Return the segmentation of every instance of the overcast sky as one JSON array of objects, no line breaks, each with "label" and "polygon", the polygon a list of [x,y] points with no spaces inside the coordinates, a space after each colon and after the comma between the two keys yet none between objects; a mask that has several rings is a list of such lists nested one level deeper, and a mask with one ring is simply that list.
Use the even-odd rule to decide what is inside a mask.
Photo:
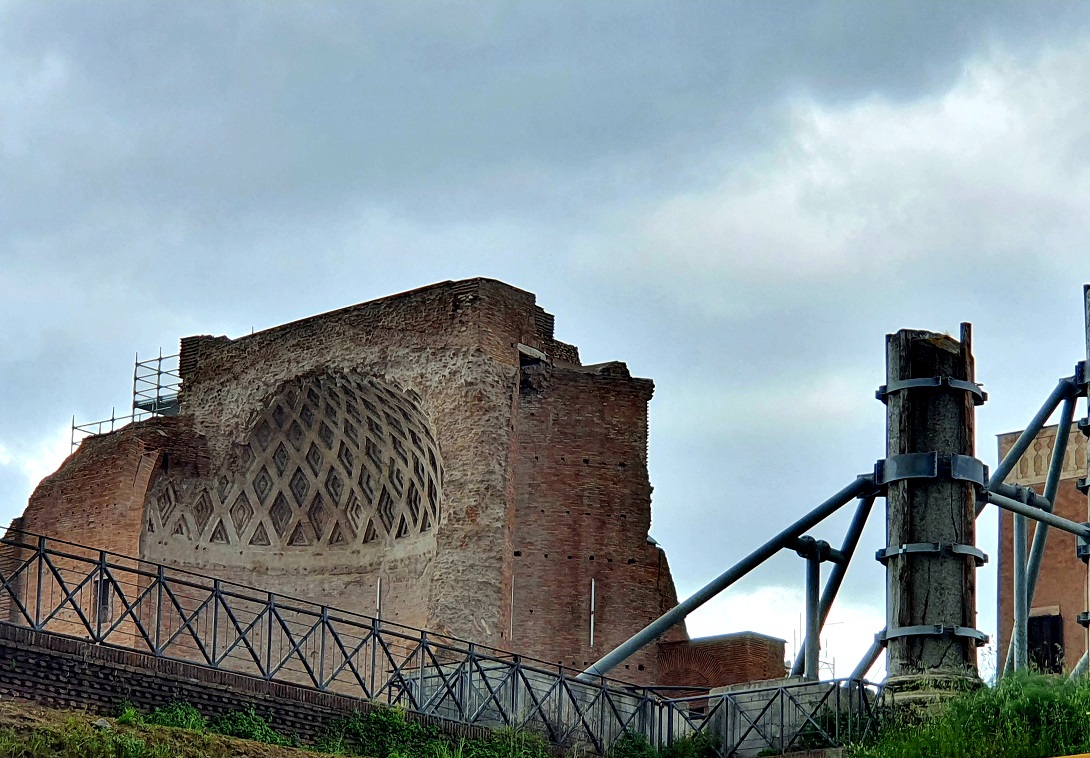
[{"label": "overcast sky", "polygon": [[[650,448],[655,538],[667,549],[679,591],[687,595],[884,455],[883,407],[872,394],[884,377],[884,334],[907,326],[956,333],[960,321],[973,321],[978,373],[992,397],[979,413],[979,456],[995,465],[995,433],[1022,428],[1056,381],[1084,355],[1080,286],[1090,274],[1090,4],[1066,2],[593,2],[97,3],[0,0],[0,522],[19,515],[33,486],[67,455],[71,419],[94,421],[130,404],[133,353],[175,352],[179,336],[200,333],[235,335],[442,280],[486,275],[533,292],[557,318],[557,337],[578,344],[585,362],[624,359],[636,375],[655,379]],[[793,555],[775,560],[690,621],[694,634],[752,628],[792,640],[801,607],[803,562]],[[879,508],[826,634],[839,673],[846,675],[883,621],[882,573],[872,556],[883,540]],[[995,630],[994,571],[982,571],[979,627]],[[994,555],[995,527],[991,513],[981,519],[980,545]],[[839,544],[844,518],[815,533]]]}]

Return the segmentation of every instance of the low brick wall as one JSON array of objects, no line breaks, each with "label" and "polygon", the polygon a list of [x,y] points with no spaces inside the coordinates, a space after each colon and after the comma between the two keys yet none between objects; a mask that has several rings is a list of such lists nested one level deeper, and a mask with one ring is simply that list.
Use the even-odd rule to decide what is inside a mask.
[{"label": "low brick wall", "polygon": [[[293,734],[308,743],[323,735],[326,725],[339,716],[358,711],[365,713],[376,706],[359,699],[164,659],[148,655],[96,645],[81,640],[0,624],[0,694],[36,701],[51,707],[77,709],[112,715],[120,703],[127,701],[146,711],[179,700],[190,703],[207,717],[252,706],[281,733]],[[453,737],[483,738],[490,733],[486,727],[465,725],[429,716],[409,714],[409,719],[436,726]]]}]

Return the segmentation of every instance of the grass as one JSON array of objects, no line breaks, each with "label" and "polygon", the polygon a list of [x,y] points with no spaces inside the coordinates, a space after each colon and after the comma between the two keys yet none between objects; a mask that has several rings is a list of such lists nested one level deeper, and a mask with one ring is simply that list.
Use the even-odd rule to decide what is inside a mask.
[{"label": "grass", "polygon": [[854,758],[1043,758],[1090,752],[1090,681],[1067,682],[1066,678],[1030,674],[1006,677],[997,685],[959,694],[924,715],[895,711],[889,714],[885,724],[867,744],[851,746],[849,753]]},{"label": "grass", "polygon": [[485,739],[455,739],[432,727],[407,718],[404,711],[387,707],[341,717],[331,722],[319,743],[305,750],[297,748],[298,739],[278,732],[251,708],[208,719],[188,703],[176,702],[144,714],[128,703],[103,728],[95,727],[96,715],[56,711],[25,701],[0,701],[0,758],[41,758],[56,756],[76,758],[213,758],[232,756],[252,758],[290,758],[323,753],[374,758],[554,758],[555,754],[543,737],[527,731],[497,730]]}]

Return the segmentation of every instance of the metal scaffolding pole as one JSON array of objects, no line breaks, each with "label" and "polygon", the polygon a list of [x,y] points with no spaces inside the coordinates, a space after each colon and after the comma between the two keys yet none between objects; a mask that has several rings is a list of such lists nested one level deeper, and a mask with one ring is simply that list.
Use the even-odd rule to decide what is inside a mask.
[{"label": "metal scaffolding pole", "polygon": [[[1078,388],[1071,376],[1059,380],[1056,387],[991,475],[987,484],[987,490],[995,490],[1006,478],[1061,402],[1068,398],[1077,396]],[[980,514],[986,504],[979,501],[976,505],[976,516]]]},{"label": "metal scaffolding pole", "polygon": [[[1043,497],[1034,499],[1034,504],[1052,513],[1064,463],[1076,402],[1076,397],[1068,397],[1064,401],[1057,433],[1046,481]],[[1026,570],[1026,607],[1031,607],[1035,593],[1048,536],[1049,524],[1039,523],[1035,529]],[[1003,668],[1000,675],[1014,668],[1014,645],[1008,645]],[[998,494],[1007,494],[1002,491]]]},{"label": "metal scaffolding pole", "polygon": [[[1090,371],[1090,284],[1085,284],[1083,288],[1084,321],[1085,337],[1085,362],[1083,366],[1083,380]],[[1087,655],[1090,655],[1090,629],[1084,636],[1087,652],[1080,661],[1075,670],[1080,676],[1085,674],[1087,667]],[[1089,478],[1090,476],[1090,444],[1087,444],[1086,462]],[[1088,503],[1087,508],[1088,521],[1090,521],[1090,490],[1087,490]],[[1090,393],[1088,393],[1087,414],[1090,419]],[[1087,567],[1087,581],[1090,582],[1090,563]]]},{"label": "metal scaffolding pole", "polygon": [[989,492],[983,495],[989,502],[1017,514],[1024,515],[1041,523],[1045,523],[1079,537],[1090,540],[1090,528],[1083,524],[1078,523],[1024,503]]},{"label": "metal scaffolding pole", "polygon": [[805,657],[804,677],[815,681],[820,679],[819,668],[820,636],[820,582],[821,552],[815,544],[806,556],[806,636],[804,645]]},{"label": "metal scaffolding pole", "polygon": [[1075,679],[1085,675],[1088,668],[1088,664],[1090,664],[1090,652],[1088,652],[1083,654],[1070,674],[1069,679]]},{"label": "metal scaffolding pole", "polygon": [[583,681],[592,681],[594,677],[603,676],[643,647],[663,634],[709,600],[740,579],[780,550],[793,544],[800,536],[853,499],[870,494],[874,489],[874,480],[872,475],[861,475],[849,485],[815,508],[722,574],[647,626],[581,673],[578,678]]},{"label": "metal scaffolding pole", "polygon": [[885,647],[883,640],[885,635],[885,629],[875,637],[874,642],[857,665],[850,676],[851,679],[863,679],[876,662],[881,655]]},{"label": "metal scaffolding pole", "polygon": [[[819,634],[828,616],[832,605],[846,574],[848,566],[856,548],[876,498],[875,494],[860,499],[859,504],[843,540],[840,552],[845,558],[843,562],[835,563],[827,579],[820,602]],[[803,674],[805,660],[804,649],[798,652],[790,673],[791,677]]]},{"label": "metal scaffolding pole", "polygon": [[1014,525],[1013,534],[1014,543],[1013,554],[1013,576],[1014,622],[1011,645],[1013,651],[1014,671],[1019,672],[1027,670],[1028,644],[1027,632],[1028,616],[1028,600],[1026,578],[1027,516],[1015,513],[1013,520]]}]

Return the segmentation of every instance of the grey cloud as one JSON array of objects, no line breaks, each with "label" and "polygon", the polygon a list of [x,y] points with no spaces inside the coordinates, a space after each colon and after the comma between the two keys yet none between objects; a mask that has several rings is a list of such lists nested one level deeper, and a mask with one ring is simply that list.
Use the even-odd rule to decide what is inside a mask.
[{"label": "grey cloud", "polygon": [[662,158],[692,152],[714,137],[747,149],[784,124],[772,122],[766,107],[788,94],[807,90],[824,99],[845,100],[873,93],[906,98],[951,80],[964,57],[994,36],[1024,38],[1035,28],[1071,28],[1072,5],[980,4],[912,6],[787,3],[774,5],[707,4],[678,8],[620,3],[566,6],[504,5],[407,11],[394,4],[271,7],[257,4],[147,6],[30,3],[7,6],[5,46],[14,72],[58,70],[40,105],[15,114],[25,146],[9,160],[22,190],[7,187],[21,226],[53,224],[58,212],[95,213],[101,200],[199,214],[213,224],[242,214],[299,216],[328,209],[354,197],[404,206],[419,218],[496,212],[498,204],[572,209],[572,199],[548,191],[559,180],[603,200],[613,188],[604,177],[622,157],[654,173],[655,184],[684,181]]}]

